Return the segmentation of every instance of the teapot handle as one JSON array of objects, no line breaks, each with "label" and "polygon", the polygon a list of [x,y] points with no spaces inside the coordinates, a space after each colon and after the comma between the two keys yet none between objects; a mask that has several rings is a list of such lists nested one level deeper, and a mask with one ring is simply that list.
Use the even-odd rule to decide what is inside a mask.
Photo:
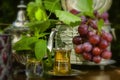
[{"label": "teapot handle", "polygon": [[56,28],[52,28],[52,30],[49,37],[48,42],[48,43],[47,47],[50,52],[52,51],[53,47],[53,42],[55,35],[58,30]]}]

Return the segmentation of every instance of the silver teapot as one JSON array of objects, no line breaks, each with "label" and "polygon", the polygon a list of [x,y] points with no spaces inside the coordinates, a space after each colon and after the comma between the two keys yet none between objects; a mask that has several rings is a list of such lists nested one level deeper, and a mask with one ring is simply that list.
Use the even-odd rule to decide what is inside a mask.
[{"label": "silver teapot", "polygon": [[29,35],[27,33],[29,30],[28,26],[25,25],[28,23],[28,22],[26,14],[26,10],[24,9],[26,9],[26,5],[25,5],[23,0],[21,0],[19,5],[17,6],[19,9],[17,13],[17,17],[15,21],[7,28],[4,30],[4,33],[11,34],[12,36],[12,42],[13,44],[19,40],[20,40],[22,35],[24,34],[25,35]]}]

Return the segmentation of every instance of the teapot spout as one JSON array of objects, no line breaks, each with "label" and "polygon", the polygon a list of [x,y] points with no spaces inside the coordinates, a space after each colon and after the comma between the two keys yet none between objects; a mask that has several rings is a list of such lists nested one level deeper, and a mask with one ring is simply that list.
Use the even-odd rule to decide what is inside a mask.
[{"label": "teapot spout", "polygon": [[58,30],[56,28],[52,28],[52,30],[49,37],[48,42],[48,43],[47,47],[50,52],[52,51],[53,47],[53,43],[55,35]]}]

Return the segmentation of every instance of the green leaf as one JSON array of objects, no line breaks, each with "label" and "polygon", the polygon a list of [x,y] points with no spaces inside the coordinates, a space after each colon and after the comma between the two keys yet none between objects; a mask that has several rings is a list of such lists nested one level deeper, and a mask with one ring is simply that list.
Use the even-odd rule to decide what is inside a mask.
[{"label": "green leaf", "polygon": [[44,0],[44,4],[45,8],[51,12],[55,12],[55,10],[61,10],[61,7],[60,0]]},{"label": "green leaf", "polygon": [[29,26],[31,31],[37,32],[41,33],[45,31],[49,28],[50,24],[50,21],[48,20],[44,21],[39,21],[31,22],[27,24]]},{"label": "green leaf", "polygon": [[45,55],[47,52],[47,47],[46,40],[41,39],[37,41],[35,45],[35,55],[38,60],[42,60],[42,59]]},{"label": "green leaf", "polygon": [[35,45],[34,44],[38,39],[35,37],[23,37],[13,45],[13,49],[15,50],[19,50],[17,51],[22,50],[31,50],[33,48],[31,47]]},{"label": "green leaf", "polygon": [[98,32],[101,33],[102,28],[104,25],[104,21],[101,19],[100,19],[97,24],[98,26]]},{"label": "green leaf", "polygon": [[46,21],[47,19],[47,15],[45,11],[39,8],[38,9],[35,13],[35,16],[36,20],[41,21]]},{"label": "green leaf", "polygon": [[33,21],[35,20],[35,16],[34,15],[38,8],[38,7],[35,2],[30,2],[27,6],[27,14],[30,20]]},{"label": "green leaf", "polygon": [[39,8],[35,13],[35,17],[38,21],[42,20],[42,16],[43,18],[42,14],[42,10]]},{"label": "green leaf", "polygon": [[78,0],[76,1],[80,4],[76,4],[77,8],[81,11],[84,12],[88,12],[93,11],[93,0]]},{"label": "green leaf", "polygon": [[86,15],[92,17],[94,17],[93,12],[94,11],[93,4],[93,0],[78,0],[76,1],[80,4],[76,4],[77,8],[78,9],[80,9],[78,10],[82,12]]},{"label": "green leaf", "polygon": [[74,26],[79,25],[81,20],[80,17],[78,17],[68,12],[64,11],[56,10],[55,12],[56,16],[60,19],[59,20],[64,22],[65,24]]}]

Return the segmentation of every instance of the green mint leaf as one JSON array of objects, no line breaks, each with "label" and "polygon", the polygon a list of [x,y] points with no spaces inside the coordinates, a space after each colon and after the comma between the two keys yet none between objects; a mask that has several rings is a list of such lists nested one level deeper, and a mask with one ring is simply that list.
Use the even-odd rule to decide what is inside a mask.
[{"label": "green mint leaf", "polygon": [[30,2],[27,6],[27,14],[30,20],[30,21],[34,21],[35,20],[35,16],[34,15],[38,8],[38,7],[35,2]]},{"label": "green mint leaf", "polygon": [[35,13],[35,16],[36,20],[40,21],[43,20],[43,14],[42,16],[43,12],[42,9],[39,8]]},{"label": "green mint leaf", "polygon": [[101,19],[100,19],[97,24],[98,26],[98,32],[101,33],[102,28],[104,25],[104,21]]},{"label": "green mint leaf", "polygon": [[40,27],[39,28],[41,33],[45,31],[49,28],[50,24],[50,21],[49,20],[45,20],[47,21],[44,21],[40,23]]},{"label": "green mint leaf", "polygon": [[50,25],[50,21],[48,20],[44,21],[37,21],[31,22],[27,24],[30,28],[31,31],[36,32],[42,33],[48,29]]},{"label": "green mint leaf", "polygon": [[46,10],[44,10],[40,8],[39,7],[35,13],[35,16],[36,20],[41,21],[46,21],[47,19],[47,15],[45,11]]},{"label": "green mint leaf", "polygon": [[45,55],[47,52],[47,47],[46,40],[41,39],[37,41],[35,45],[35,55],[38,60],[42,60],[42,59]]},{"label": "green mint leaf", "polygon": [[33,45],[38,39],[35,37],[23,37],[13,45],[13,49],[16,50],[20,51],[21,50],[31,50]]},{"label": "green mint leaf", "polygon": [[49,10],[51,12],[55,12],[55,10],[61,10],[61,7],[60,0],[44,0],[44,3],[45,9]]},{"label": "green mint leaf", "polygon": [[60,19],[59,20],[68,25],[74,26],[79,25],[81,20],[80,17],[78,17],[66,11],[64,11],[56,10],[55,12],[56,16]]}]

